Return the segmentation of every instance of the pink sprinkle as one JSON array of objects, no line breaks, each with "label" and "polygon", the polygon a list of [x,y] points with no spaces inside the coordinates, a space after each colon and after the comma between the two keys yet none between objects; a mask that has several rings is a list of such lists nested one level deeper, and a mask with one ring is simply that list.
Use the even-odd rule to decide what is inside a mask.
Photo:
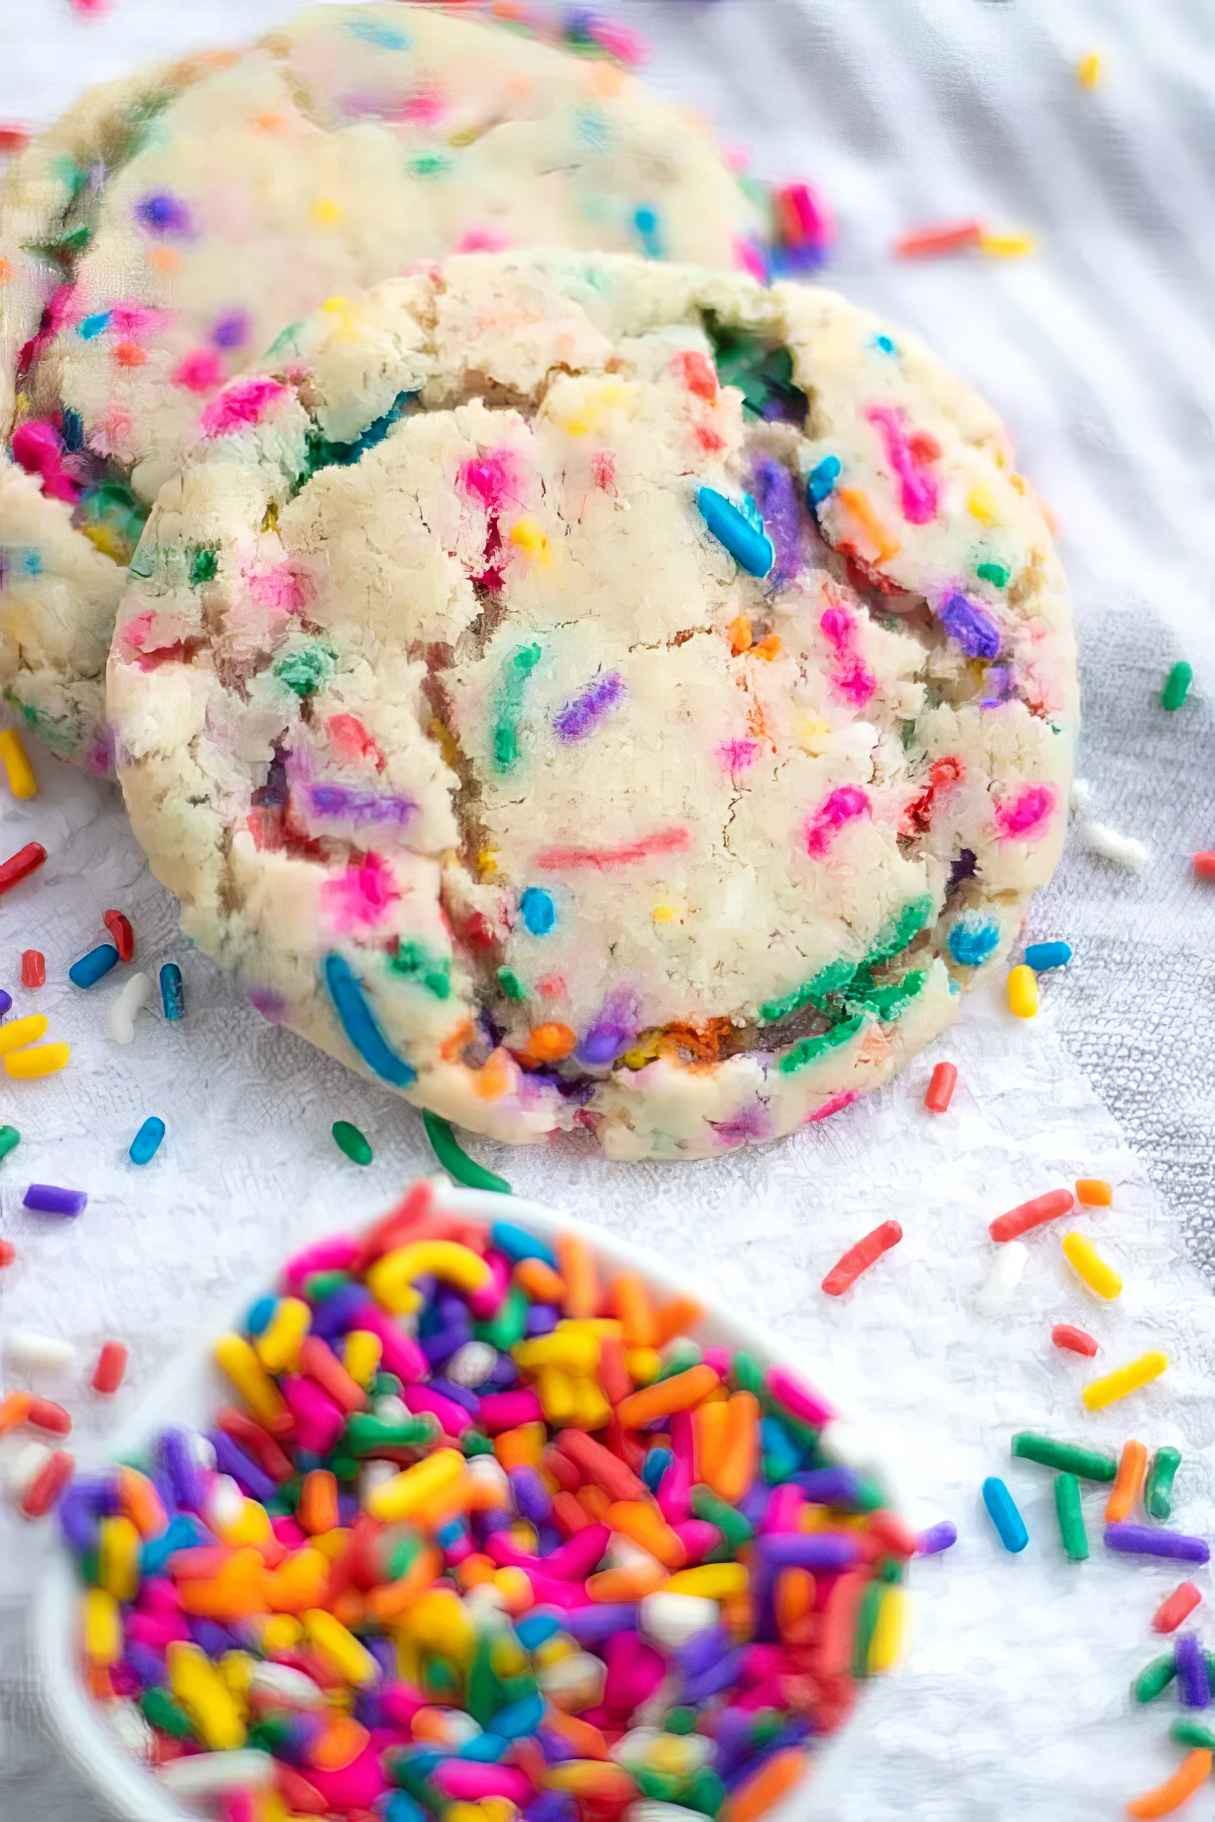
[{"label": "pink sprinkle", "polygon": [[619,1712],[630,1713],[645,1703],[655,1692],[666,1674],[665,1660],[654,1648],[643,1641],[636,1632],[617,1632],[608,1639],[603,1654],[607,1670],[604,1694],[604,1705]]},{"label": "pink sprinkle", "polygon": [[845,823],[870,814],[870,804],[867,794],[857,786],[842,786],[833,791],[804,826],[806,851],[813,858],[822,859]]},{"label": "pink sprinkle", "polygon": [[689,1567],[704,1561],[710,1552],[717,1547],[721,1540],[721,1534],[716,1526],[707,1520],[689,1519],[673,1527],[685,1550]]},{"label": "pink sprinkle", "polygon": [[334,1446],[345,1425],[347,1415],[312,1380],[288,1375],[281,1379],[280,1386],[283,1396],[295,1420],[295,1438],[299,1447],[326,1455]]},{"label": "pink sprinkle", "polygon": [[882,434],[888,461],[899,479],[901,506],[904,518],[911,524],[924,524],[935,518],[938,507],[938,491],[935,479],[918,466],[903,426],[901,412],[892,407],[872,406],[866,412],[866,417]]},{"label": "pink sprinkle", "polygon": [[63,461],[64,449],[61,435],[53,422],[43,419],[28,419],[16,427],[11,438],[11,453],[21,468],[41,479],[43,493],[48,497],[74,502],[81,490],[65,469]]},{"label": "pink sprinkle", "polygon": [[443,1430],[448,1436],[459,1437],[470,1427],[472,1420],[468,1412],[453,1400],[427,1386],[412,1386],[403,1388],[403,1401],[413,1415],[432,1415],[437,1419]]},{"label": "pink sprinkle", "polygon": [[850,1106],[859,1096],[856,1090],[838,1091],[805,1117],[803,1124],[819,1123]]},{"label": "pink sprinkle", "polygon": [[210,391],[223,382],[223,367],[218,355],[212,348],[200,348],[184,356],[170,376],[174,384],[200,394]]},{"label": "pink sprinkle", "polygon": [[460,467],[459,483],[464,492],[477,498],[487,510],[498,510],[513,497],[518,485],[516,476],[517,458],[511,449],[502,449],[485,456],[469,460]]},{"label": "pink sprinkle", "polygon": [[111,404],[99,422],[92,427],[89,439],[91,448],[99,455],[116,456],[130,444],[133,422],[130,411],[116,404]]},{"label": "pink sprinkle", "polygon": [[525,1774],[507,1765],[451,1758],[434,1767],[431,1773],[432,1781],[445,1795],[458,1800],[477,1802],[486,1797],[502,1797],[520,1806],[528,1802],[534,1787]]},{"label": "pink sprinkle", "polygon": [[510,238],[498,231],[490,228],[474,228],[466,231],[457,244],[456,251],[460,253],[487,252],[500,252],[508,249],[511,244]]},{"label": "pink sprinkle", "polygon": [[1042,834],[1055,806],[1055,793],[1049,785],[1025,786],[1010,804],[997,804],[995,814],[1001,838],[1007,840]]},{"label": "pink sprinkle", "polygon": [[340,874],[323,882],[321,889],[321,902],[334,930],[341,935],[379,928],[402,894],[387,860],[375,852],[369,852],[359,861],[348,865]]},{"label": "pink sprinkle", "polygon": [[262,376],[235,382],[209,403],[201,414],[200,425],[203,436],[210,438],[231,434],[241,428],[259,423],[271,404],[286,393],[287,388],[277,381]]},{"label": "pink sprinkle", "polygon": [[337,1236],[316,1243],[293,1256],[283,1269],[282,1279],[285,1289],[294,1294],[311,1275],[332,1270],[347,1271],[359,1254],[360,1242],[351,1236]]},{"label": "pink sprinkle", "polygon": [[658,1504],[665,1520],[672,1526],[681,1525],[687,1522],[691,1513],[692,1470],[689,1450],[687,1456],[676,1452],[674,1460],[663,1476],[657,1495]]},{"label": "pink sprinkle", "polygon": [[367,1330],[379,1337],[382,1345],[382,1363],[385,1370],[394,1374],[409,1384],[422,1383],[429,1375],[429,1365],[418,1343],[408,1335],[377,1306],[369,1300],[359,1311],[353,1326]]},{"label": "pink sprinkle", "polygon": [[110,328],[121,337],[134,337],[158,327],[167,320],[168,312],[134,301],[116,303],[110,306]]},{"label": "pink sprinkle", "polygon": [[385,764],[384,754],[361,720],[351,713],[339,713],[329,717],[325,724],[327,734],[337,756],[348,761],[358,761],[368,758],[372,759],[378,771],[383,771]]},{"label": "pink sprinkle", "polygon": [[820,1428],[830,1422],[835,1413],[832,1407],[784,1369],[778,1367],[769,1370],[768,1387],[773,1398],[797,1418],[815,1428]]},{"label": "pink sprinkle", "polygon": [[734,254],[736,266],[747,273],[758,282],[766,285],[768,281],[768,273],[764,259],[758,247],[752,242],[744,237],[736,237],[734,244]]},{"label": "pink sprinkle", "polygon": [[247,586],[254,602],[268,614],[278,614],[284,617],[301,613],[311,596],[310,579],[297,571],[288,558],[280,563],[246,575]]},{"label": "pink sprinkle", "polygon": [[379,1704],[385,1720],[392,1726],[403,1731],[407,1729],[419,1710],[429,1705],[427,1698],[409,1684],[396,1682],[379,1691]]},{"label": "pink sprinkle", "polygon": [[446,107],[446,99],[438,87],[432,84],[418,87],[407,96],[399,117],[403,120],[417,122],[424,125],[434,125],[441,119]]},{"label": "pink sprinkle", "polygon": [[543,1567],[546,1572],[563,1580],[581,1581],[597,1567],[611,1543],[612,1533],[607,1525],[591,1523],[543,1559]]},{"label": "pink sprinkle", "polygon": [[307,1544],[308,1538],[296,1521],[286,1514],[276,1516],[271,1520],[272,1531],[277,1542],[288,1550],[295,1550]]},{"label": "pink sprinkle", "polygon": [[372,1810],[387,1787],[387,1781],[380,1763],[381,1747],[373,1740],[353,1761],[339,1769],[324,1771],[310,1764],[307,1770],[307,1780],[325,1800],[326,1810],[344,1813],[354,1810]]},{"label": "pink sprinkle", "polygon": [[609,451],[599,451],[592,457],[592,477],[595,487],[603,491],[614,491],[616,476],[615,458]]},{"label": "pink sprinkle", "polygon": [[474,1318],[482,1321],[489,1320],[499,1309],[507,1293],[510,1279],[510,1267],[504,1255],[499,1252],[491,1251],[485,1255],[485,1261],[491,1272],[490,1284],[469,1293],[467,1300]]},{"label": "pink sprinkle", "polygon": [[479,1425],[490,1435],[514,1429],[528,1423],[543,1421],[544,1413],[537,1394],[531,1388],[489,1394],[481,1398],[478,1410]]},{"label": "pink sprinkle", "polygon": [[221,1822],[255,1822],[256,1815],[253,1794],[247,1789],[238,1789],[226,1792],[221,1801]]},{"label": "pink sprinkle", "polygon": [[826,609],[820,618],[820,628],[841,660],[832,678],[833,685],[839,694],[856,707],[862,707],[869,701],[877,687],[876,680],[857,653],[857,626],[855,617],[842,606],[835,605]]},{"label": "pink sprinkle", "polygon": [[804,1496],[800,1488],[789,1484],[783,1484],[774,1489],[760,1528],[763,1533],[781,1533],[799,1529],[799,1515],[804,1502]]},{"label": "pink sprinkle", "polygon": [[758,741],[746,739],[733,739],[717,744],[716,753],[724,771],[734,774],[746,770],[754,763],[759,751]]}]

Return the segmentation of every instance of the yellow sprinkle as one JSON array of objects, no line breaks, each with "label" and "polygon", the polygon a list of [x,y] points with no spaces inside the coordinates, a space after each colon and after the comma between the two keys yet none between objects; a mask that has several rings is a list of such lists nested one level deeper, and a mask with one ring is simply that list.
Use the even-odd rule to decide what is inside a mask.
[{"label": "yellow sprinkle", "polygon": [[56,1042],[43,1046],[22,1049],[12,1054],[4,1054],[4,1068],[9,1077],[15,1079],[39,1079],[56,1073],[65,1067],[70,1058],[70,1046],[65,1042]]},{"label": "yellow sprinkle", "polygon": [[610,379],[584,391],[580,409],[558,426],[571,436],[580,438],[598,429],[605,414],[611,410],[625,407],[633,401],[636,389],[617,379]]},{"label": "yellow sprinkle", "polygon": [[306,1636],[328,1665],[349,1682],[361,1686],[373,1681],[379,1674],[378,1663],[355,1636],[338,1620],[324,1609],[314,1608],[306,1611],[302,1617]]},{"label": "yellow sprinkle", "polygon": [[254,1660],[246,1651],[233,1650],[224,1653],[218,1660],[217,1668],[226,1686],[235,1699],[243,1703],[248,1696],[254,1667]]},{"label": "yellow sprinkle", "polygon": [[644,1347],[627,1350],[626,1363],[629,1372],[636,1384],[645,1385],[653,1383],[658,1377],[662,1364],[661,1357],[656,1349]]},{"label": "yellow sprinkle", "polygon": [[552,550],[549,537],[535,521],[530,519],[524,519],[517,522],[512,528],[510,534],[510,543],[530,555],[542,566],[548,567],[552,561]]},{"label": "yellow sprinkle", "polygon": [[114,561],[126,561],[129,555],[130,545],[114,529],[103,524],[93,524],[82,527],[85,536],[99,552]]},{"label": "yellow sprinkle", "polygon": [[233,1331],[221,1337],[215,1344],[213,1352],[214,1360],[247,1405],[252,1415],[265,1425],[273,1426],[287,1414],[287,1407],[277,1387],[266,1372],[248,1341]]},{"label": "yellow sprinkle", "polygon": [[717,1600],[721,1600],[747,1591],[749,1580],[748,1569],[741,1563],[703,1564],[695,1568],[679,1571],[667,1580],[664,1591]]},{"label": "yellow sprinkle", "polygon": [[83,1640],[85,1653],[92,1663],[104,1666],[114,1665],[121,1658],[123,1649],[121,1613],[118,1603],[112,1594],[101,1588],[90,1588],[83,1597]]},{"label": "yellow sprinkle", "polygon": [[490,846],[479,851],[477,858],[478,875],[484,879],[492,879],[498,873],[498,851]]},{"label": "yellow sprinkle", "polygon": [[1102,59],[1100,53],[1094,50],[1083,54],[1076,65],[1076,79],[1081,87],[1087,90],[1091,90],[1097,87],[1102,77]]},{"label": "yellow sprinkle", "polygon": [[310,211],[310,218],[316,226],[333,226],[344,220],[345,212],[343,207],[334,197],[321,195],[314,199]]},{"label": "yellow sprinkle", "polygon": [[166,1654],[169,1686],[175,1697],[191,1716],[205,1745],[216,1751],[236,1750],[245,1744],[246,1728],[241,1708],[216,1668],[196,1645],[174,1640],[168,1645]]},{"label": "yellow sprinkle", "polygon": [[666,902],[660,902],[652,907],[651,914],[652,921],[657,924],[664,925],[677,921],[679,914],[678,910],[673,904]]},{"label": "yellow sprinkle", "polygon": [[133,1599],[139,1584],[139,1565],[140,1535],[132,1521],[123,1515],[103,1518],[99,1526],[98,1579],[100,1586],[121,1603]]},{"label": "yellow sprinkle", "polygon": [[285,1297],[280,1299],[267,1328],[255,1339],[255,1350],[263,1366],[272,1375],[294,1370],[302,1343],[308,1332],[311,1321],[311,1307],[301,1299]]},{"label": "yellow sprinkle", "polygon": [[238,1514],[228,1521],[218,1520],[213,1521],[223,1542],[233,1547],[248,1546],[258,1546],[268,1541],[273,1534],[269,1515],[259,1502],[246,1497]]},{"label": "yellow sprinkle", "polygon": [[439,717],[433,716],[429,721],[427,731],[430,737],[438,744],[445,762],[454,770],[458,769],[460,758],[460,749],[451,731]]},{"label": "yellow sprinkle", "polygon": [[274,1657],[293,1651],[303,1638],[303,1627],[294,1615],[282,1614],[269,1616],[262,1624],[260,1634],[260,1649],[264,1657]]},{"label": "yellow sprinkle", "polygon": [[466,1292],[482,1290],[490,1282],[490,1270],[484,1259],[469,1248],[451,1240],[429,1239],[395,1249],[382,1257],[366,1274],[366,1284],[378,1302],[394,1315],[409,1314],[423,1301],[413,1281],[422,1276],[433,1275]]},{"label": "yellow sprinkle", "polygon": [[987,526],[995,526],[999,521],[995,503],[988,489],[978,484],[970,490],[967,499],[967,511],[975,518]]},{"label": "yellow sprinkle", "polygon": [[578,1323],[562,1322],[549,1334],[517,1345],[512,1351],[515,1362],[525,1372],[552,1366],[574,1375],[594,1373],[598,1368],[602,1342],[595,1331]]},{"label": "yellow sprinkle", "polygon": [[600,1429],[611,1420],[612,1408],[593,1377],[574,1381],[574,1412],[572,1421],[574,1427],[589,1431]]},{"label": "yellow sprinkle", "polygon": [[562,1427],[573,1422],[575,1407],[575,1382],[570,1374],[555,1366],[545,1366],[537,1375],[536,1390],[549,1425]]},{"label": "yellow sprinkle", "polygon": [[1104,1260],[1090,1241],[1078,1232],[1069,1232],[1062,1240],[1062,1251],[1069,1265],[1084,1284],[1098,1296],[1106,1300],[1114,1300],[1120,1295],[1123,1287],[1120,1275]]},{"label": "yellow sprinkle", "polygon": [[996,233],[982,231],[979,242],[981,251],[991,257],[1006,259],[1020,258],[1034,253],[1037,244],[1034,236],[1028,233]]},{"label": "yellow sprinkle", "polygon": [[1009,1009],[1017,1018],[1028,1019],[1035,1017],[1039,1008],[1037,977],[1032,968],[1025,964],[1019,964],[1010,971],[1007,982],[1007,1001]]},{"label": "yellow sprinkle", "polygon": [[0,762],[5,772],[10,792],[16,799],[28,799],[38,794],[37,780],[17,729],[11,728],[0,731]]},{"label": "yellow sprinkle", "polygon": [[805,718],[798,724],[797,738],[804,751],[815,757],[821,757],[826,750],[825,743],[829,738],[831,732],[830,723],[816,718]]},{"label": "yellow sprinkle", "polygon": [[457,1450],[442,1449],[372,1490],[368,1497],[367,1506],[371,1516],[383,1523],[397,1523],[420,1514],[458,1487],[465,1477],[465,1462]]},{"label": "yellow sprinkle", "polygon": [[866,560],[881,564],[899,553],[900,543],[878,517],[867,494],[863,490],[849,486],[837,486],[832,497],[843,506],[869,541],[870,548],[861,554]]},{"label": "yellow sprinkle", "polygon": [[338,341],[352,341],[356,336],[360,313],[356,304],[349,298],[343,295],[331,295],[321,306],[321,311],[332,320],[331,336]]},{"label": "yellow sprinkle", "polygon": [[5,1056],[33,1043],[46,1032],[48,1025],[47,1015],[40,1013],[35,1013],[0,1026],[0,1056]]},{"label": "yellow sprinkle", "polygon": [[892,1670],[900,1658],[906,1619],[906,1596],[904,1588],[888,1584],[883,1594],[869,1650],[868,1669],[871,1674],[883,1674]]},{"label": "yellow sprinkle", "polygon": [[343,1363],[347,1372],[356,1383],[365,1388],[369,1386],[379,1366],[382,1350],[382,1342],[378,1336],[369,1331],[355,1329],[348,1333],[345,1342]]},{"label": "yellow sprinkle", "polygon": [[1162,1375],[1168,1366],[1168,1358],[1163,1352],[1149,1351],[1127,1365],[1087,1385],[1083,1390],[1082,1399],[1085,1408],[1091,1411],[1102,1410]]},{"label": "yellow sprinkle", "polygon": [[348,1545],[349,1535],[348,1528],[338,1527],[314,1536],[310,1540],[311,1545],[326,1561],[332,1561],[343,1554]]}]

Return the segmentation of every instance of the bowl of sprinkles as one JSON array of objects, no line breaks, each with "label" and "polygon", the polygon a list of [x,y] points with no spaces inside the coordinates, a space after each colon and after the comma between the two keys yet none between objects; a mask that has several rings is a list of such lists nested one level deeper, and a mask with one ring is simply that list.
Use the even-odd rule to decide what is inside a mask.
[{"label": "bowl of sprinkles", "polygon": [[34,1647],[62,1745],[120,1815],[165,1822],[200,1813],[235,1822],[317,1815],[343,1822],[553,1822],[787,1822],[820,1812],[845,1763],[838,1738],[868,1677],[892,1668],[902,1627],[905,1565],[918,1546],[876,1476],[833,1447],[834,1412],[760,1336],[703,1304],[631,1248],[521,1200],[422,1182],[369,1230],[308,1245],[210,1346],[165,1378],[108,1466],[76,1478],[57,1508],[66,1550],[54,1559],[34,1607]]}]

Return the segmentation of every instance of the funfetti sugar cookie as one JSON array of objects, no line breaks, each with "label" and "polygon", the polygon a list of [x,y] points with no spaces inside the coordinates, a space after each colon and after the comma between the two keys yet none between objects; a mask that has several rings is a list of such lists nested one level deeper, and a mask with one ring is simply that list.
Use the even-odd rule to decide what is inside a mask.
[{"label": "funfetti sugar cookie", "polygon": [[293,335],[275,370],[233,382],[204,407],[203,439],[157,500],[133,565],[108,673],[119,770],[135,829],[158,875],[182,900],[184,929],[239,976],[258,1007],[341,1059],[463,1126],[519,1142],[586,1127],[613,1156],[697,1157],[787,1133],[884,1081],[957,1015],[961,989],[999,962],[1061,851],[1076,721],[1075,658],[1067,591],[1048,528],[990,409],[921,346],[829,292],[614,256],[467,257],[333,305]]},{"label": "funfetti sugar cookie", "polygon": [[153,69],[93,91],[13,164],[0,209],[0,688],[57,753],[108,770],[101,681],[123,574],[158,486],[173,472],[207,405],[230,376],[290,345],[292,322],[329,299],[451,251],[542,245],[619,249],[731,268],[754,260],[762,214],[703,127],[612,63],[446,10],[391,4],[314,8],[250,48]]}]

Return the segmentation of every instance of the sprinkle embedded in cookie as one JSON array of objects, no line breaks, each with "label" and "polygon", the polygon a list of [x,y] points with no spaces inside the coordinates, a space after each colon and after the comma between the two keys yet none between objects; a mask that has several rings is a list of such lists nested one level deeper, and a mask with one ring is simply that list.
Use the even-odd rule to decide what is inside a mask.
[{"label": "sprinkle embedded in cookie", "polygon": [[335,1055],[465,1126],[517,1141],[583,1126],[615,1156],[699,1156],[784,1133],[882,1082],[955,1016],[959,990],[1002,956],[1062,845],[1076,714],[1074,651],[1065,585],[1045,522],[990,411],[922,348],[829,293],[614,257],[467,257],[343,303],[300,330],[289,364],[233,383],[208,405],[204,439],[152,510],[123,604],[109,673],[119,770],[136,830],[195,938],[239,974],[259,1005]]}]

